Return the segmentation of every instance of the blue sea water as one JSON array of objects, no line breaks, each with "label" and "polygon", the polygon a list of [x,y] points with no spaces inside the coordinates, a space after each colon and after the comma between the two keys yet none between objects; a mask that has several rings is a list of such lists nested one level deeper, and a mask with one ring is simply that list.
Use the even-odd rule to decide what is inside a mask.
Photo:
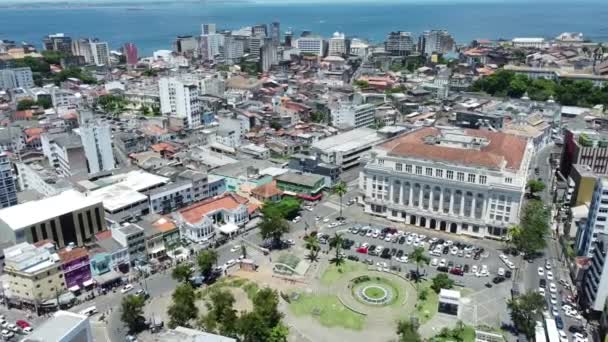
[{"label": "blue sea water", "polygon": [[583,32],[588,39],[608,41],[608,1],[578,1],[558,2],[533,0],[520,2],[465,2],[455,1],[444,3],[400,2],[338,3],[305,3],[289,4],[287,0],[281,3],[236,3],[176,2],[159,4],[115,5],[63,8],[57,5],[45,5],[34,8],[0,8],[0,39],[10,39],[29,42],[39,45],[43,36],[50,33],[61,32],[77,37],[96,37],[110,42],[111,48],[116,49],[125,42],[134,42],[138,47],[141,55],[148,55],[156,49],[168,49],[176,35],[199,34],[201,23],[216,23],[218,27],[230,29],[261,23],[280,22],[282,31],[292,28],[296,33],[306,29],[327,36],[336,31],[378,42],[382,41],[388,32],[395,30],[411,31],[416,35],[427,29],[442,28],[449,30],[461,44],[477,38],[499,39],[520,36],[534,36],[553,37],[564,31]]}]

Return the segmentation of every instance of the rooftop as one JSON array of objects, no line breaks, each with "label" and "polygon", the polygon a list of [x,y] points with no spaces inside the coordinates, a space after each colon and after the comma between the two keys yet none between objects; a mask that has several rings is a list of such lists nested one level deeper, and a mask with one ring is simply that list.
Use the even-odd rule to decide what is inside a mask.
[{"label": "rooftop", "polygon": [[425,160],[442,161],[472,167],[481,167],[495,169],[507,168],[516,170],[520,168],[526,150],[527,139],[509,134],[479,130],[452,130],[426,127],[407,134],[381,145],[380,149],[386,150],[389,155],[418,158]]},{"label": "rooftop", "polygon": [[383,141],[383,137],[374,130],[369,128],[359,128],[353,130],[323,139],[313,143],[312,148],[328,153],[335,152],[345,152],[357,149]]},{"label": "rooftop", "polygon": [[[268,161],[263,160],[251,159],[245,159],[239,161],[236,163],[223,166],[216,168],[209,173],[226,177],[234,178],[238,178],[240,177],[249,179],[250,178],[256,178],[261,175],[260,171],[277,165],[273,163]],[[254,168],[258,170],[257,174],[248,175],[248,168]]]},{"label": "rooftop", "polygon": [[314,187],[319,181],[323,179],[323,176],[317,175],[306,175],[290,172],[279,176],[275,178],[278,181],[307,186],[308,187]]},{"label": "rooftop", "polygon": [[57,311],[52,318],[46,321],[34,330],[31,334],[21,341],[26,342],[35,342],[58,341],[63,341],[66,336],[81,324],[86,321],[88,325],[88,317],[86,316],[66,311]]},{"label": "rooftop", "polygon": [[242,205],[247,205],[248,201],[247,199],[238,195],[231,193],[226,193],[226,194],[199,202],[178,211],[178,214],[186,221],[192,224],[199,222],[202,218],[208,214],[222,209],[233,210]]},{"label": "rooftop", "polygon": [[87,252],[86,248],[82,247],[78,248],[65,248],[59,251],[58,252],[59,257],[64,264],[69,263],[75,260],[83,258],[88,256],[88,252]]},{"label": "rooftop", "polygon": [[67,190],[58,195],[49,197],[36,201],[28,202],[0,210],[0,220],[7,224],[11,229],[16,230],[22,229],[77,210],[95,205],[100,204],[101,199],[89,196],[85,196],[77,191],[73,190]]},{"label": "rooftop", "polygon": [[257,195],[263,198],[267,198],[275,196],[279,196],[282,195],[282,191],[277,187],[276,182],[277,181],[273,181],[259,186],[255,188],[251,191],[252,194]]},{"label": "rooftop", "polygon": [[[162,332],[158,338],[165,342],[236,342],[235,339],[205,332],[193,329],[181,327],[176,327],[175,329]],[[144,338],[143,342],[148,342],[157,341],[157,339],[151,340],[153,339],[148,340]]]}]

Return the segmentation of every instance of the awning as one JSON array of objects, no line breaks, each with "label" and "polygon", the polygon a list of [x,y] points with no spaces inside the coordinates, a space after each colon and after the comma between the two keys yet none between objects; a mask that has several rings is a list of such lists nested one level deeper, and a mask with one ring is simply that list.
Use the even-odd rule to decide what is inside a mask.
[{"label": "awning", "polygon": [[68,290],[71,292],[76,292],[80,290],[80,287],[77,285],[75,285],[71,287]]},{"label": "awning", "polygon": [[297,197],[304,199],[308,201],[316,201],[322,198],[322,193],[320,193],[314,196],[310,196],[305,194],[297,194]]},{"label": "awning", "polygon": [[121,274],[120,274],[115,271],[111,271],[104,274],[100,275],[94,277],[94,280],[98,283],[96,284],[104,285],[107,283],[109,283],[121,278]]},{"label": "awning", "polygon": [[236,224],[230,223],[226,223],[218,228],[222,233],[226,234],[230,234],[236,232],[239,228]]},{"label": "awning", "polygon": [[92,279],[90,279],[88,280],[84,282],[83,282],[82,286],[84,287],[88,287],[93,285],[94,284],[94,280]]}]

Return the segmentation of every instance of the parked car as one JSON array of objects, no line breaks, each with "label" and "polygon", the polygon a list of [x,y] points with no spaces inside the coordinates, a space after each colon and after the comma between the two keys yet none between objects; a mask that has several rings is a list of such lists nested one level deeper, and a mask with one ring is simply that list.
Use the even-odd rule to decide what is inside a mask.
[{"label": "parked car", "polygon": [[131,284],[127,284],[121,289],[121,293],[125,294],[126,293],[132,290],[133,290],[133,285]]}]

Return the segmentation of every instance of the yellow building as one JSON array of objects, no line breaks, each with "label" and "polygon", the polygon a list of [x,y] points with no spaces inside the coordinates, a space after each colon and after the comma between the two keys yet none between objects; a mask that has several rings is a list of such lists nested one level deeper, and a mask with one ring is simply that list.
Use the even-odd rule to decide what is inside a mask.
[{"label": "yellow building", "polygon": [[54,244],[50,243],[37,247],[28,243],[21,243],[4,250],[5,262],[4,273],[8,274],[8,289],[5,294],[14,301],[29,303],[36,306],[41,304],[48,300],[58,298],[66,289],[65,281],[59,257],[54,251]]},{"label": "yellow building", "polygon": [[572,207],[575,207],[586,203],[590,203],[593,195],[596,182],[599,175],[592,171],[591,166],[580,164],[574,164],[572,167],[569,178],[567,199]]}]

